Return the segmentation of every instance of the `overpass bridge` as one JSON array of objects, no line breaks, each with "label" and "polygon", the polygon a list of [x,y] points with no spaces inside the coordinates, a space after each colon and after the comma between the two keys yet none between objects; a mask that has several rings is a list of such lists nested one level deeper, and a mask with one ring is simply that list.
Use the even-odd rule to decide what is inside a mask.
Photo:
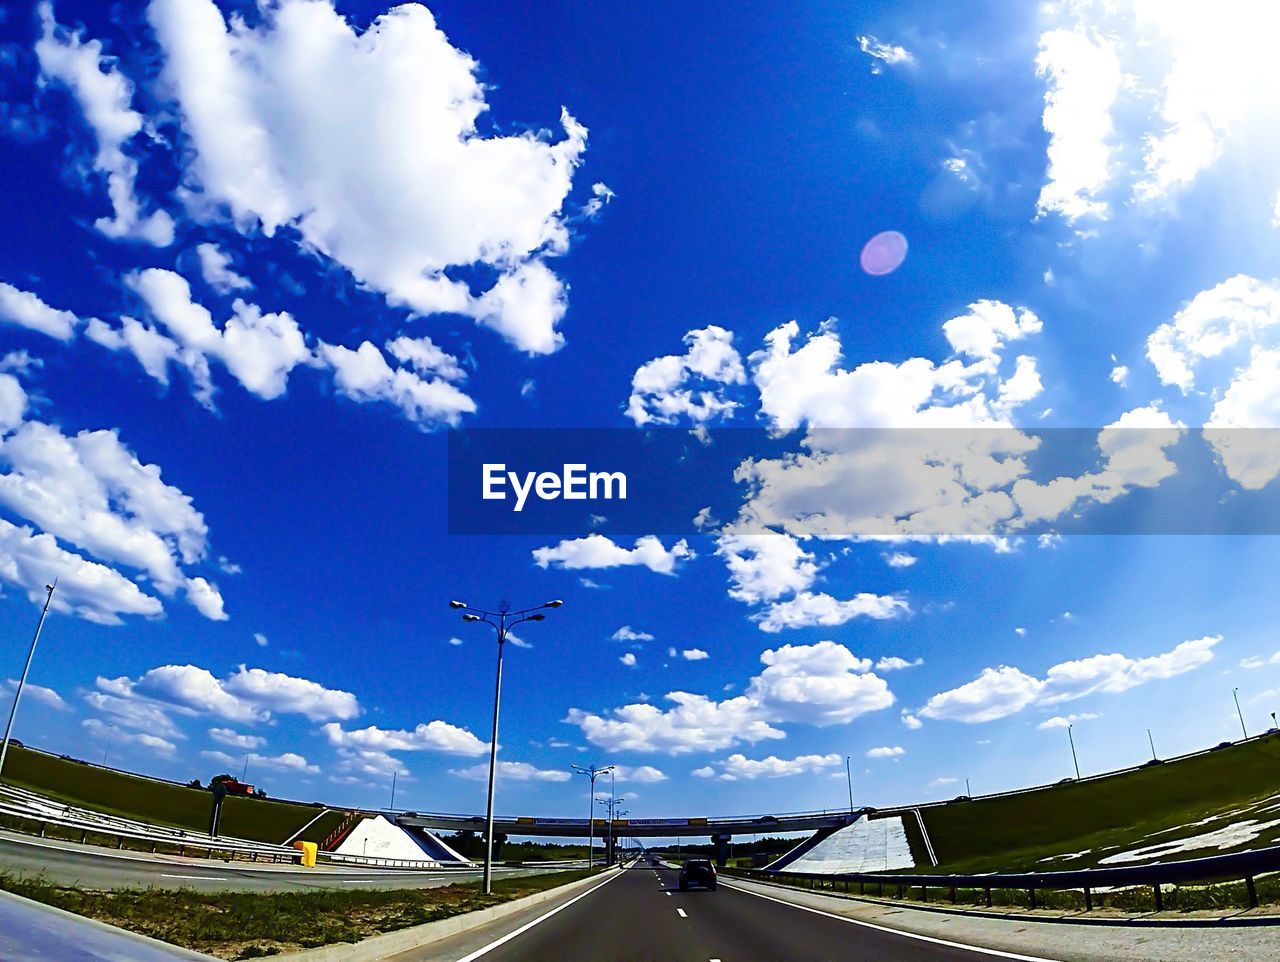
[{"label": "overpass bridge", "polygon": [[[494,817],[494,842],[497,849],[508,836],[530,836],[572,838],[675,837],[709,837],[716,847],[717,861],[723,866],[730,840],[736,835],[791,832],[820,832],[826,834],[852,823],[875,809],[861,809],[751,816],[663,818],[643,819],[626,818],[593,820],[549,817]],[[477,815],[405,812],[395,817],[396,823],[407,829],[424,829],[434,832],[485,832],[485,818]]]}]

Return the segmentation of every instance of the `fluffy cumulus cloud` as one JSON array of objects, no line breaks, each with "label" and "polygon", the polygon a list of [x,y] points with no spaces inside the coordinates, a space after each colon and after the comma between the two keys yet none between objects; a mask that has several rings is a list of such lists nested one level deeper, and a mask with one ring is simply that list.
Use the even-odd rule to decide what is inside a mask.
[{"label": "fluffy cumulus cloud", "polygon": [[1053,665],[1041,679],[1013,667],[985,668],[975,680],[932,696],[918,714],[929,718],[974,723],[988,722],[1015,714],[1032,705],[1050,706],[1076,700],[1097,693],[1119,693],[1149,682],[1175,677],[1205,665],[1214,657],[1213,649],[1221,640],[1221,636],[1207,636],[1182,642],[1167,652],[1140,658],[1132,658],[1118,653],[1097,655]]},{"label": "fluffy cumulus cloud", "polygon": [[1250,193],[1259,212],[1270,212],[1277,193],[1275,124],[1280,115],[1275,99],[1267,94],[1280,80],[1280,73],[1269,38],[1280,28],[1280,15],[1273,7],[1244,0],[1226,0],[1207,15],[1202,5],[1161,0],[1122,0],[1116,3],[1080,1],[1044,6],[1046,21],[1036,67],[1046,84],[1043,124],[1049,134],[1048,177],[1040,196],[1040,210],[1094,223],[1128,206],[1143,212],[1166,209],[1181,194],[1217,167],[1229,172],[1235,191]]},{"label": "fluffy cumulus cloud", "polygon": [[[169,716],[214,716],[238,723],[261,723],[283,714],[299,715],[313,721],[354,718],[361,712],[357,699],[352,693],[326,687],[315,681],[242,665],[223,679],[194,665],[166,665],[151,669],[137,677],[97,678],[96,689],[85,697],[91,707],[121,719],[135,727],[164,726],[167,732],[177,731]],[[223,734],[232,730],[218,729]]]},{"label": "fluffy cumulus cloud", "polygon": [[860,35],[856,38],[860,50],[872,59],[871,72],[878,75],[882,73],[886,67],[914,67],[915,59],[911,52],[901,45],[879,40],[874,35]]},{"label": "fluffy cumulus cloud", "polygon": [[[555,351],[564,339],[557,328],[566,307],[566,288],[547,263],[570,245],[563,208],[586,145],[586,129],[564,111],[559,140],[545,134],[486,136],[478,123],[488,109],[475,60],[451,44],[425,5],[398,5],[358,32],[325,0],[284,0],[266,5],[256,26],[226,19],[212,0],[155,0],[147,11],[164,59],[164,75],[193,154],[185,175],[184,200],[197,217],[213,220],[225,211],[240,230],[270,234],[295,229],[303,245],[340,263],[361,283],[419,314],[450,312],[468,316],[498,331],[521,351],[539,354]],[[461,266],[483,279],[479,291],[451,274]]]},{"label": "fluffy cumulus cloud", "polygon": [[859,618],[882,620],[895,618],[909,613],[910,607],[906,600],[862,591],[849,599],[838,599],[826,593],[800,592],[793,598],[775,603],[751,616],[763,631],[775,633],[788,629],[811,627],[835,627]]},{"label": "fluffy cumulus cloud", "polygon": [[619,782],[642,783],[655,783],[668,780],[668,776],[656,767],[647,765],[634,766],[616,765],[612,776]]},{"label": "fluffy cumulus cloud", "polygon": [[166,758],[174,757],[178,748],[174,742],[149,732],[134,732],[114,730],[107,724],[96,718],[82,720],[81,725],[93,738],[110,739],[112,745],[136,745],[150,753]]},{"label": "fluffy cumulus cloud", "polygon": [[80,321],[74,313],[49,306],[36,294],[19,289],[7,283],[0,282],[0,321],[29,329],[62,341],[67,341],[73,338]]},{"label": "fluffy cumulus cloud", "polygon": [[242,750],[255,750],[263,747],[266,743],[266,739],[260,736],[239,733],[229,728],[214,727],[208,730],[209,737],[218,743]]},{"label": "fluffy cumulus cloud", "polygon": [[896,758],[905,755],[905,749],[900,746],[882,746],[872,748],[865,752],[865,756],[870,759],[881,759]]},{"label": "fluffy cumulus cloud", "polygon": [[97,147],[92,163],[93,170],[104,178],[115,216],[98,218],[94,226],[103,234],[114,239],[134,239],[165,247],[173,242],[174,226],[171,216],[161,209],[144,215],[134,188],[139,165],[125,148],[144,128],[143,116],[131,108],[134,92],[132,83],[119,71],[113,58],[105,56],[101,42],[60,29],[54,20],[52,5],[46,1],[37,7],[42,31],[35,47],[43,83],[57,84],[70,92],[96,139]]},{"label": "fluffy cumulus cloud", "polygon": [[409,419],[426,426],[442,423],[456,426],[462,415],[476,411],[475,402],[454,383],[465,376],[453,357],[437,349],[428,337],[412,342],[405,338],[400,338],[387,345],[392,354],[408,363],[392,369],[383,352],[366,340],[356,350],[337,345],[320,344],[317,354],[320,360],[332,369],[335,389],[343,396],[358,402],[379,401],[389,403],[404,413]]},{"label": "fluffy cumulus cloud", "polygon": [[635,372],[626,414],[638,427],[650,424],[674,424],[683,420],[698,425],[731,417],[739,404],[727,397],[725,391],[728,386],[745,384],[746,375],[739,352],[733,347],[733,334],[717,325],[689,332],[683,337],[688,351],[683,355],[668,355],[649,360]]},{"label": "fluffy cumulus cloud", "polygon": [[220,293],[225,294],[238,290],[252,289],[253,285],[248,279],[233,270],[231,257],[223,251],[215,244],[206,242],[197,245],[196,250],[202,275],[206,283]]},{"label": "fluffy cumulus cloud", "polygon": [[1102,716],[1097,713],[1079,713],[1062,716],[1053,716],[1039,723],[1036,727],[1040,730],[1047,730],[1067,728],[1079,722],[1097,719]]},{"label": "fluffy cumulus cloud", "polygon": [[[497,779],[520,782],[565,782],[570,780],[571,772],[551,769],[540,769],[528,762],[498,761],[496,772]],[[489,768],[487,762],[465,768],[448,770],[450,775],[475,781],[485,781],[488,777]]]},{"label": "fluffy cumulus cloud", "polygon": [[364,752],[417,751],[437,752],[462,756],[478,756],[489,752],[489,743],[481,740],[468,730],[439,720],[417,725],[413,730],[389,730],[373,726],[356,730],[345,730],[336,722],[326,723],[321,729],[330,745]]},{"label": "fluffy cumulus cloud", "polygon": [[761,653],[761,662],[767,667],[750,681],[743,694],[718,702],[704,695],[678,691],[665,695],[671,707],[664,708],[645,702],[626,705],[602,714],[572,708],[565,720],[579,727],[589,742],[609,750],[653,751],[674,754],[719,750],[742,742],[751,743],[786,737],[777,724],[795,722],[820,726],[846,723],[862,715],[893,705],[894,697],[885,682],[871,671],[871,662],[828,640],[809,646],[787,645]]},{"label": "fluffy cumulus cloud", "polygon": [[533,559],[538,566],[571,569],[598,569],[631,566],[641,566],[657,573],[674,574],[679,565],[697,556],[682,538],[667,549],[657,537],[650,535],[639,537],[632,548],[625,548],[604,535],[592,534],[582,538],[562,540],[558,545],[538,548],[533,551]]},{"label": "fluffy cumulus cloud", "polygon": [[844,760],[838,755],[798,755],[794,758],[780,758],[776,755],[770,755],[763,758],[748,758],[739,752],[730,756],[720,763],[720,777],[726,781],[732,781],[742,778],[748,779],[763,778],[785,778],[791,775],[816,775],[839,765]]},{"label": "fluffy cumulus cloud", "polygon": [[[206,559],[208,531],[204,519],[185,492],[163,481],[159,467],[141,462],[122,442],[115,431],[84,431],[69,437],[52,424],[22,420],[25,401],[20,394],[13,403],[15,417],[0,423],[0,505],[29,523],[21,526],[0,519],[0,579],[26,590],[32,598],[43,598],[43,585],[58,577],[53,607],[104,623],[116,623],[125,615],[160,615],[162,603],[115,566],[131,571],[165,597],[181,591],[202,614],[214,620],[226,619],[222,598],[213,584],[190,570]],[[10,375],[0,373],[0,402],[4,397]],[[69,548],[80,549],[98,560],[89,560]]]},{"label": "fluffy cumulus cloud", "polygon": [[[49,708],[59,711],[72,711],[71,706],[53,689],[27,681],[23,689],[24,701],[28,699]],[[11,699],[16,690],[18,681],[12,679],[6,679],[1,687]]]},{"label": "fluffy cumulus cloud", "polygon": [[611,635],[612,640],[632,642],[645,642],[654,640],[654,636],[647,632],[635,630],[629,625],[623,625]]}]

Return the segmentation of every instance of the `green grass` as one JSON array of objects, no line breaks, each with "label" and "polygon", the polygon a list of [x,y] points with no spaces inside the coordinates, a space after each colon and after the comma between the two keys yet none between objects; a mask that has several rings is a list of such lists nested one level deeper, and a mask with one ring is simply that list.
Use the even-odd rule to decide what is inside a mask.
[{"label": "green grass", "polygon": [[[133,775],[12,745],[5,765],[5,781],[68,803],[134,819],[207,832],[212,800],[209,792]],[[322,811],[319,807],[265,799],[226,797],[223,806],[220,827],[221,834],[259,841],[281,843]],[[320,842],[342,821],[342,812],[327,812],[299,838]]]},{"label": "green grass", "polygon": [[[1180,761],[1081,783],[1072,782],[1004,798],[958,802],[921,810],[942,872],[1021,871],[1092,867],[1106,854],[1164,840],[1191,837],[1251,816],[1250,807],[1280,792],[1280,733]],[[902,817],[918,867],[928,866],[913,814]],[[1218,852],[1217,847],[1173,853],[1170,858],[1188,858]],[[1254,840],[1253,847],[1273,843],[1276,831]],[[1191,824],[1206,818],[1212,821],[1198,827]]]},{"label": "green grass", "polygon": [[457,883],[445,887],[383,891],[320,890],[309,892],[204,893],[190,890],[142,889],[99,891],[50,884],[43,880],[0,874],[1,889],[177,945],[226,959],[248,959],[336,943],[356,942],[372,936],[480,909],[585,878],[585,872],[573,871],[494,881],[492,896],[481,896],[477,882]]}]

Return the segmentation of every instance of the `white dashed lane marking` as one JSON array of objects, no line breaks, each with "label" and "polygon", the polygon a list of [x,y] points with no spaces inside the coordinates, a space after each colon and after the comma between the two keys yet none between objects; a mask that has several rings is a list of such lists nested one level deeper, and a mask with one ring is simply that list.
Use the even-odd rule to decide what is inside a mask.
[{"label": "white dashed lane marking", "polygon": [[676,911],[681,918],[687,918],[687,914],[684,909],[678,908]]}]

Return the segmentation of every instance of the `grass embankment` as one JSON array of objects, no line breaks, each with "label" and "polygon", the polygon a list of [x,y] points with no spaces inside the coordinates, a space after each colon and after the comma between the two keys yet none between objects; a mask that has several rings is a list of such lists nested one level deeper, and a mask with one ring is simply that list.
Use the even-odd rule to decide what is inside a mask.
[{"label": "grass embankment", "polygon": [[[67,803],[133,819],[178,827],[198,832],[207,832],[212,802],[211,793],[155,779],[147,778],[12,745],[5,765],[5,781]],[[221,834],[264,842],[281,843],[322,811],[321,807],[266,799],[227,797],[223,805],[220,826]],[[341,822],[342,812],[327,812],[299,837],[304,840],[321,842]]]},{"label": "grass embankment", "polygon": [[[992,890],[990,904],[984,889],[957,889],[953,903],[951,889],[934,887],[926,889],[918,887],[904,888],[900,898],[897,885],[880,886],[869,882],[863,885],[834,878],[794,880],[783,875],[768,881],[795,888],[888,899],[893,901],[956,904],[963,907],[1031,908],[1028,890]],[[1244,881],[1200,885],[1162,886],[1162,905],[1165,912],[1239,911],[1249,908],[1248,894]],[[1107,913],[1144,914],[1155,911],[1153,889],[1149,886],[1135,886],[1121,889],[1092,891],[1092,911]],[[1082,890],[1038,890],[1035,897],[1037,909],[1053,913],[1085,911],[1085,899]],[[1255,879],[1256,893],[1261,906],[1280,906],[1280,876]]]},{"label": "grass embankment", "polygon": [[227,959],[248,959],[331,944],[355,942],[384,933],[477,910],[575,881],[587,874],[581,870],[517,878],[494,880],[492,896],[482,896],[477,882],[456,883],[445,887],[383,891],[318,890],[311,892],[202,893],[186,889],[136,889],[100,891],[54,885],[42,880],[0,874],[1,889],[173,944]]},{"label": "grass embankment", "polygon": [[[1280,737],[1280,732],[1242,745],[1236,745],[1186,759],[1082,783],[1072,782],[1004,798],[956,802],[921,810],[942,872],[1025,871],[1093,867],[1107,854],[1148,844],[1192,837],[1252,816],[1251,807],[1280,792]],[[912,814],[902,818],[919,867],[927,866]],[[1198,849],[1192,845],[1167,856],[1182,859],[1220,852],[1217,844]],[[1241,848],[1274,843],[1270,833],[1242,843]]]}]

